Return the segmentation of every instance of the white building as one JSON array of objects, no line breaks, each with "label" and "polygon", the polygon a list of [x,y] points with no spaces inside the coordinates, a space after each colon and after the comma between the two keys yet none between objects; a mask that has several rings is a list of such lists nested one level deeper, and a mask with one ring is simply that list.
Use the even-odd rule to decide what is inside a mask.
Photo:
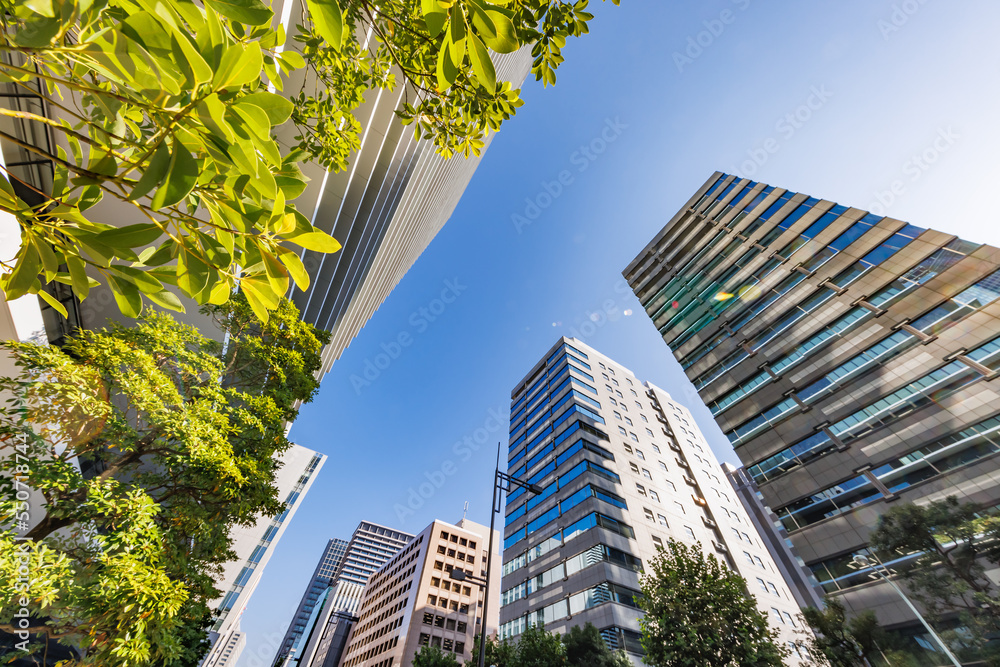
[{"label": "white building", "polygon": [[662,389],[638,379],[632,372],[578,340],[562,338],[513,390],[508,473],[545,488],[537,497],[516,489],[507,495],[500,636],[515,637],[532,625],[544,623],[547,629],[561,632],[590,621],[599,629],[610,647],[625,649],[636,662],[641,655],[638,595],[641,568],[669,538],[703,546],[744,578],[759,607],[792,651],[788,664],[802,664],[800,609],[766,546],[688,410],[677,403]]}]

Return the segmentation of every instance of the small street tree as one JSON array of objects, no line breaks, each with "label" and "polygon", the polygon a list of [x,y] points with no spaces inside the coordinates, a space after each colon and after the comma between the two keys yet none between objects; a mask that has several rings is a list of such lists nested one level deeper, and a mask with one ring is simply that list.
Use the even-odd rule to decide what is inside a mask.
[{"label": "small street tree", "polygon": [[[492,665],[496,667],[563,667],[567,666],[566,649],[557,633],[546,631],[543,626],[537,625],[527,629],[513,640],[498,640],[487,636],[486,647],[486,665]],[[478,634],[472,653],[472,660],[466,663],[466,667],[474,667],[478,665],[479,647]]]},{"label": "small street tree", "polygon": [[574,626],[562,636],[563,643],[566,647],[567,664],[571,667],[630,667],[631,663],[623,651],[611,651],[607,646],[597,627],[588,622],[583,626]]},{"label": "small street tree", "polygon": [[[19,377],[0,379],[0,389],[11,398],[0,414],[0,524],[12,527],[0,534],[0,630],[29,632],[46,642],[72,648],[79,657],[77,664],[138,665],[197,661],[211,601],[219,596],[212,580],[233,556],[229,534],[232,527],[253,525],[262,515],[274,516],[285,510],[274,483],[278,456],[290,446],[284,428],[296,415],[296,401],[309,401],[318,387],[319,352],[330,336],[301,322],[294,306],[282,300],[265,325],[256,318],[245,299],[238,297],[207,310],[230,333],[226,348],[166,315],[153,312],[134,327],[80,332],[62,348],[11,342],[3,344],[21,370]],[[42,502],[27,503],[29,488],[40,494]],[[21,618],[34,620],[26,629]]]},{"label": "small street tree", "polygon": [[[880,517],[879,523],[869,538],[870,546],[883,561],[894,560],[905,554],[920,554],[917,558],[893,567],[902,575],[913,597],[921,603],[932,616],[957,615],[967,630],[960,644],[971,643],[976,650],[984,650],[989,639],[1000,633],[1000,590],[986,574],[987,566],[1000,565],[1000,517],[981,513],[976,505],[959,503],[955,496],[924,505],[908,504],[895,506]],[[990,649],[989,654],[1000,663],[997,649]]]},{"label": "small street tree", "polygon": [[645,662],[655,667],[722,667],[779,666],[788,651],[776,641],[777,632],[769,628],[767,619],[757,608],[754,598],[748,593],[745,581],[710,554],[706,554],[699,548],[670,539],[663,550],[646,564],[646,573],[641,580],[642,597],[638,601],[645,615],[642,620],[642,645],[646,651]]},{"label": "small street tree", "polygon": [[412,667],[459,667],[460,664],[451,653],[445,653],[440,648],[427,646],[423,646],[413,657]]},{"label": "small street tree", "polygon": [[[165,308],[184,309],[177,293],[203,304],[224,304],[238,282],[257,316],[264,320],[293,281],[304,290],[310,281],[296,247],[334,253],[341,245],[316,227],[291,204],[307,187],[299,164],[309,159],[334,172],[346,169],[365,129],[354,115],[368,90],[405,88],[400,118],[445,156],[480,154],[487,137],[522,106],[520,91],[498,78],[491,53],[509,53],[531,44],[534,76],[545,85],[554,84],[566,39],[588,31],[587,0],[302,0],[292,44],[268,4],[259,0],[2,0],[0,83],[9,84],[13,100],[25,95],[41,101],[45,108],[0,107],[0,116],[35,125],[54,138],[52,147],[0,131],[0,139],[53,166],[51,187],[41,187],[8,168],[0,182],[0,211],[14,215],[21,228],[21,246],[14,256],[0,257],[0,285],[9,300],[35,293],[65,315],[64,307],[44,289],[53,281],[68,285],[83,300],[96,283],[109,286],[123,314],[136,318],[146,300]],[[103,199],[114,203],[131,224],[112,226],[96,207]]]},{"label": "small street tree", "polygon": [[901,641],[881,627],[873,611],[865,611],[848,619],[842,603],[835,598],[829,598],[823,611],[811,607],[803,610],[803,617],[815,634],[807,638],[810,657],[821,664],[827,664],[831,667],[864,667],[885,664],[891,655],[889,665],[902,667],[909,664],[907,656],[900,651]]}]

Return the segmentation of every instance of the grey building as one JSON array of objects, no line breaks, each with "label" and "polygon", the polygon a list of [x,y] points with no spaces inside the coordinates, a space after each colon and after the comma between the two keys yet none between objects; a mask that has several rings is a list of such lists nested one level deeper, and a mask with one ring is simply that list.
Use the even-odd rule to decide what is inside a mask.
[{"label": "grey building", "polygon": [[869,534],[881,514],[898,502],[926,502],[951,496],[989,508],[1000,502],[1000,476],[996,456],[1000,443],[1000,387],[995,381],[1000,364],[1000,250],[890,218],[717,172],[707,181],[623,272],[637,297],[732,444],[768,506],[779,518],[795,547],[828,594],[839,595],[850,610],[875,609],[883,623],[905,627],[914,620],[890,588],[847,566],[855,554],[866,553]]},{"label": "grey building", "polygon": [[632,372],[578,340],[563,338],[536,364],[512,392],[508,473],[544,488],[537,497],[515,488],[506,497],[500,637],[516,637],[536,623],[558,632],[590,622],[600,630],[610,648],[622,648],[637,662],[641,656],[638,596],[640,569],[669,538],[700,545],[745,578],[758,606],[791,649],[790,665],[803,664],[800,609],[753,523],[688,410],[661,389],[638,379]]},{"label": "grey building", "polygon": [[330,587],[346,552],[348,542],[340,539],[331,539],[328,543],[309,582],[286,632],[274,662],[275,665],[282,663],[292,647],[297,644],[305,631],[315,608],[325,602],[325,593]]},{"label": "grey building", "polygon": [[339,564],[326,591],[322,605],[314,609],[299,637],[288,651],[284,662],[276,659],[275,664],[300,665],[304,667],[334,667],[338,664],[351,628],[356,620],[364,589],[370,577],[412,540],[414,535],[362,520],[347,544]]}]

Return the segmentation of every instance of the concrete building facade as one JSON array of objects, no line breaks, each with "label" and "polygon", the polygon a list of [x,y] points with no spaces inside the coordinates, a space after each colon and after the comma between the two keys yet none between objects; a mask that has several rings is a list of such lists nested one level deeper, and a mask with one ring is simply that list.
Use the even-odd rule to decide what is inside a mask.
[{"label": "concrete building facade", "polygon": [[1000,504],[1000,386],[996,381],[1000,360],[1000,249],[734,176],[714,173],[623,272],[637,297],[732,444],[762,496],[827,594],[838,595],[850,610],[874,609],[885,625],[908,626],[916,622],[892,589],[847,566],[855,554],[868,554],[868,536],[881,514],[901,502],[925,503],[950,496],[987,508]]},{"label": "concrete building facade", "polygon": [[[484,616],[487,635],[495,634],[498,625],[499,559],[495,552],[492,564],[490,609],[484,609],[485,588],[470,580],[456,581],[451,574],[458,569],[473,577],[485,578],[487,573],[489,528],[464,519],[456,524],[434,521],[372,576],[365,588],[358,611],[358,620],[352,630],[339,667],[388,667],[412,664],[414,655],[424,646],[437,647],[462,663],[471,659],[474,640],[482,625]],[[494,540],[494,550],[499,548],[499,535]]]},{"label": "concrete building facade", "polygon": [[217,610],[217,619],[213,625],[210,637],[214,643],[212,648],[201,664],[205,667],[220,667],[224,658],[234,664],[245,642],[234,643],[232,637],[241,634],[239,621],[276,546],[326,460],[325,455],[298,445],[294,445],[281,456],[283,464],[277,473],[275,482],[280,497],[284,497],[286,509],[277,517],[263,517],[250,527],[237,526],[231,531],[232,549],[238,557],[225,565],[220,581],[226,582],[223,595],[209,606]]},{"label": "concrete building facade", "polygon": [[507,495],[499,636],[515,638],[529,626],[540,624],[559,633],[591,621],[611,648],[624,650],[637,662],[642,654],[638,607],[639,577],[644,565],[669,538],[699,545],[745,578],[758,606],[792,651],[790,664],[800,664],[806,653],[801,643],[800,608],[689,411],[656,386],[640,381],[632,372],[578,340],[562,338],[512,391],[508,473],[545,488],[534,497],[517,488]]}]

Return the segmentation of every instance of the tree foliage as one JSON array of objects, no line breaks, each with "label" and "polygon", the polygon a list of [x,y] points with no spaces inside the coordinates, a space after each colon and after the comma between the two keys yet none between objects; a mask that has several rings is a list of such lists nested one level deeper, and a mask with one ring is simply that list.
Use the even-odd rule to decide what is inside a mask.
[{"label": "tree foliage", "polygon": [[878,525],[869,538],[870,545],[884,561],[898,559],[900,555],[916,553],[920,556],[894,567],[904,578],[909,590],[931,615],[957,614],[970,632],[973,643],[982,649],[990,637],[1000,633],[1000,590],[986,574],[987,565],[1000,565],[1000,517],[981,514],[974,504],[962,504],[953,496],[921,506],[912,503],[896,506],[881,516]]},{"label": "tree foliage", "polygon": [[[821,664],[827,664],[831,667],[863,667],[867,665],[883,664],[883,656],[900,650],[901,641],[881,627],[873,611],[865,611],[848,619],[842,602],[833,597],[826,601],[825,609],[821,610],[811,607],[803,610],[803,618],[816,634],[808,639],[810,656]],[[895,665],[907,665],[903,654],[897,652],[897,660],[888,664]]]},{"label": "tree foliage", "polygon": [[572,667],[629,667],[631,663],[623,651],[611,651],[607,646],[597,627],[589,622],[582,626],[574,626],[561,637],[566,648],[567,664]]},{"label": "tree foliage", "polygon": [[671,539],[663,550],[647,564],[646,573],[641,580],[642,597],[638,601],[645,615],[642,620],[642,645],[646,651],[645,662],[656,667],[715,667],[780,666],[787,650],[776,641],[777,632],[769,628],[767,618],[758,610],[754,598],[748,594],[745,581],[710,554],[706,555],[701,549]]},{"label": "tree foliage", "polygon": [[[249,304],[240,296],[207,311],[230,333],[226,348],[164,314],[151,313],[134,327],[77,333],[64,348],[5,342],[22,375],[0,381],[0,388],[13,397],[0,414],[0,495],[0,523],[14,527],[0,535],[0,575],[7,584],[0,599],[0,625],[9,632],[20,607],[45,623],[30,630],[81,651],[80,664],[127,665],[177,662],[200,650],[196,635],[203,630],[209,602],[219,596],[212,579],[233,556],[229,534],[234,525],[252,526],[262,515],[274,516],[285,510],[275,487],[276,457],[291,445],[285,437],[286,424],[296,416],[296,401],[309,401],[318,386],[319,353],[329,336],[299,322],[297,309],[283,300],[265,325],[255,318]],[[18,566],[28,564],[31,585],[16,586]],[[17,491],[30,488],[42,497],[30,503],[17,501]]]},{"label": "tree foliage", "polygon": [[[0,210],[15,215],[21,227],[21,246],[14,258],[2,258],[0,284],[9,299],[35,293],[65,315],[64,307],[44,289],[50,282],[66,283],[81,300],[99,283],[110,287],[123,314],[138,317],[145,299],[162,307],[184,310],[177,293],[203,304],[224,304],[238,282],[257,316],[264,320],[293,281],[304,290],[310,280],[295,247],[334,253],[340,244],[310,223],[291,203],[307,186],[299,164],[310,159],[333,171],[345,169],[364,129],[354,114],[369,90],[403,88],[406,98],[399,115],[443,155],[480,153],[487,137],[521,106],[520,91],[498,78],[491,53],[509,53],[530,44],[535,78],[552,85],[567,38],[588,32],[587,0],[351,0],[304,0],[292,45],[269,6],[259,0],[1,0],[5,59],[0,64],[0,81],[27,95],[41,95],[48,115],[17,108],[0,109],[0,116],[41,125],[56,138],[53,149],[1,132],[0,137],[53,164],[54,180],[48,192],[6,170],[19,189],[0,178]],[[93,207],[108,199],[134,224],[113,226]],[[287,123],[295,124],[295,140],[289,151],[274,135]],[[302,81],[299,91],[284,91],[290,81]]]},{"label": "tree foliage", "polygon": [[[546,630],[541,624],[526,629],[514,640],[498,640],[487,636],[486,647],[486,665],[493,665],[497,667],[563,667],[567,665],[566,648],[558,634]],[[478,665],[479,647],[479,635],[476,640],[472,653],[472,660],[466,663],[467,667]]]},{"label": "tree foliage", "polygon": [[413,657],[412,667],[459,667],[460,664],[451,653],[445,653],[440,648],[427,646],[423,646]]}]

